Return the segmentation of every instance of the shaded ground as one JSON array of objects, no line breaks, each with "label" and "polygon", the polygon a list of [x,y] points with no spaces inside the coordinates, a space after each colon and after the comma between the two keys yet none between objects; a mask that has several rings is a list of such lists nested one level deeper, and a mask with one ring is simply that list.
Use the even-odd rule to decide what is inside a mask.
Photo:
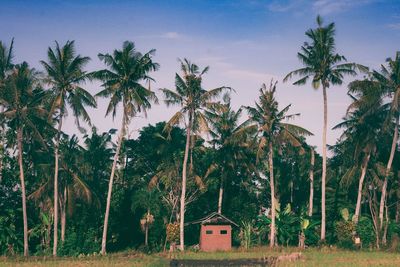
[{"label": "shaded ground", "polygon": [[[176,253],[172,255],[162,254],[147,255],[131,251],[113,254],[103,257],[98,256],[67,258],[60,258],[55,260],[50,257],[46,258],[40,257],[33,257],[26,260],[22,258],[0,258],[0,266],[156,266],[169,266],[171,258],[177,260],[203,260],[215,263],[215,260],[221,260],[225,266],[232,259],[238,259],[242,261],[248,259],[262,259],[274,257],[297,252],[297,249],[279,249],[271,250],[267,248],[255,248],[249,251],[243,251],[237,250],[230,252],[225,252],[207,253],[197,252]],[[400,266],[400,254],[380,251],[347,251],[327,249],[309,249],[302,252],[301,260],[291,261],[285,260],[278,263],[278,266],[376,266]]]}]

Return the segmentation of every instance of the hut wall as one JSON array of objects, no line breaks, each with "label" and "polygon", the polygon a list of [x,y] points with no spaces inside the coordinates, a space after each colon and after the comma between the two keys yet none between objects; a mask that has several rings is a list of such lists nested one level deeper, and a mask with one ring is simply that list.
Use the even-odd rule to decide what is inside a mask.
[{"label": "hut wall", "polygon": [[201,225],[200,238],[200,249],[203,251],[226,251],[231,249],[231,225]]}]

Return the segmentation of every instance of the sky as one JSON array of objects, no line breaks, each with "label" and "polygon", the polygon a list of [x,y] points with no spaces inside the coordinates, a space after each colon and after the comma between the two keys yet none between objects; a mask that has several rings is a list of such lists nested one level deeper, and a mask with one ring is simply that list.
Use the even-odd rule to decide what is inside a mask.
[{"label": "sky", "polygon": [[[157,49],[153,60],[161,65],[160,70],[151,75],[156,80],[151,89],[166,88],[174,89],[174,74],[179,71],[178,58],[187,58],[201,67],[211,66],[203,80],[204,88],[209,89],[221,86],[230,86],[236,91],[232,95],[233,108],[237,109],[243,105],[252,105],[257,100],[262,83],[270,84],[271,79],[278,81],[277,97],[281,109],[291,103],[291,113],[302,114],[292,122],[302,126],[315,134],[306,140],[321,152],[323,112],[322,90],[314,90],[311,85],[297,86],[281,81],[288,72],[301,67],[296,55],[302,45],[306,40],[305,31],[316,26],[316,17],[319,13],[326,23],[335,22],[337,51],[349,60],[378,70],[388,57],[394,57],[396,51],[400,49],[400,1],[396,0],[247,0],[202,0],[182,1],[178,0],[126,1],[85,1],[65,0],[43,1],[0,0],[0,40],[7,43],[14,37],[15,63],[26,61],[38,70],[44,70],[38,61],[47,59],[46,52],[49,46],[54,47],[54,41],[64,44],[68,40],[75,40],[78,54],[91,57],[87,72],[105,68],[97,57],[97,53],[110,53],[115,49],[120,49],[125,40],[133,41],[140,52]],[[347,95],[347,85],[352,80],[363,76],[346,78],[343,85],[330,87],[328,91],[328,128],[330,129],[340,122],[350,101]],[[154,105],[147,115],[141,114],[130,123],[129,128],[130,137],[135,137],[143,126],[169,119],[178,108],[168,108],[162,103],[163,96],[157,91],[160,101],[159,105]],[[111,128],[120,129],[121,112],[114,118],[104,116],[108,99],[98,99],[98,109],[88,109],[94,125],[101,131],[107,131]],[[328,144],[333,145],[341,134],[341,130],[328,130]],[[70,115],[65,124],[64,131],[71,134],[78,132]],[[94,95],[101,90],[100,83],[86,83],[85,88]]]}]

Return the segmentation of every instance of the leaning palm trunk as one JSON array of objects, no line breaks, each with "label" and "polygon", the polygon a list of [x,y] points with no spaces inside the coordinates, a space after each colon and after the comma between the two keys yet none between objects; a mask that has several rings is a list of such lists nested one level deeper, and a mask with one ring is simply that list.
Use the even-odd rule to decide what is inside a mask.
[{"label": "leaning palm trunk", "polygon": [[311,218],[313,211],[313,204],[314,186],[314,171],[315,155],[314,150],[315,149],[311,148],[311,164],[309,173],[310,185],[309,205],[309,209],[308,216],[310,216]]},{"label": "leaning palm trunk", "polygon": [[59,147],[60,137],[62,126],[62,122],[63,114],[61,111],[60,116],[60,118],[58,128],[57,136],[55,146],[55,163],[54,184],[54,214],[53,245],[53,256],[57,256],[58,236],[58,180],[59,166],[58,168],[59,162]]},{"label": "leaning palm trunk", "polygon": [[327,135],[327,118],[328,114],[327,105],[327,97],[326,86],[323,82],[323,90],[324,112],[323,133],[323,142],[322,146],[323,152],[322,176],[321,195],[321,213],[322,217],[321,220],[321,235],[320,237],[321,241],[325,241],[326,229],[326,212],[325,201],[326,197],[325,196],[326,178],[327,153],[326,145]]},{"label": "leaning palm trunk", "polygon": [[386,198],[388,179],[390,173],[396,148],[396,146],[398,138],[398,128],[399,118],[397,117],[396,119],[395,126],[392,143],[391,150],[389,158],[386,169],[384,182],[382,188],[379,211],[379,217],[380,229],[382,229],[384,216],[384,210]]},{"label": "leaning palm trunk", "polygon": [[271,216],[270,235],[270,247],[274,247],[275,245],[275,219],[276,215],[275,198],[274,178],[273,167],[273,150],[272,143],[269,143],[269,166],[270,180],[271,200]]},{"label": "leaning palm trunk", "polygon": [[27,217],[26,198],[25,181],[23,165],[23,161],[22,140],[22,128],[19,128],[17,133],[18,151],[18,158],[20,174],[21,191],[22,195],[22,201],[23,221],[24,243],[24,256],[29,256],[28,237],[28,226]]},{"label": "leaning palm trunk", "polygon": [[[0,154],[1,152],[0,157],[0,183],[2,182],[2,178],[3,162],[3,152],[2,150],[4,146],[3,147],[3,143],[1,140],[0,143],[1,141],[0,146]],[[1,130],[2,132],[4,131],[2,130]],[[1,135],[0,138],[2,138]]]},{"label": "leaning palm trunk", "polygon": [[[1,128],[0,133],[0,184],[2,181],[2,177],[3,165],[4,147],[4,138],[3,134],[5,131],[4,126],[2,125],[0,125]],[[0,106],[0,114],[4,112],[4,106]]]},{"label": "leaning palm trunk", "polygon": [[186,192],[187,170],[187,165],[189,153],[190,141],[192,122],[192,114],[189,114],[189,119],[186,134],[186,142],[184,158],[182,172],[182,187],[180,203],[180,250],[184,252],[184,226],[185,204]]},{"label": "leaning palm trunk", "polygon": [[362,193],[363,185],[367,170],[369,161],[370,159],[370,153],[368,153],[362,166],[361,175],[359,180],[358,193],[356,206],[355,211],[354,219],[354,223],[357,224],[359,219],[361,209],[361,205]]},{"label": "leaning palm trunk", "polygon": [[223,193],[224,190],[223,185],[224,181],[223,174],[221,174],[220,185],[219,193],[218,206],[218,213],[220,214],[222,213],[222,209]]},{"label": "leaning palm trunk", "polygon": [[107,199],[105,215],[104,220],[103,232],[102,239],[101,254],[104,255],[106,254],[106,248],[107,234],[108,222],[109,214],[111,199],[113,183],[114,176],[118,159],[121,147],[123,136],[124,138],[125,130],[126,123],[125,110],[124,113],[122,121],[122,125],[120,130],[120,134],[119,134],[117,147],[113,162],[112,168],[110,176],[109,183]]},{"label": "leaning palm trunk", "polygon": [[368,197],[370,212],[373,224],[376,240],[376,248],[378,248],[379,250],[380,244],[380,237],[379,239],[380,233],[378,219],[376,212],[375,213],[376,194],[375,190],[373,190],[373,194],[371,197],[371,192],[368,192]]},{"label": "leaning palm trunk", "polygon": [[385,202],[385,225],[382,237],[382,245],[385,246],[387,245],[387,233],[389,224],[388,209],[387,202]]},{"label": "leaning palm trunk", "polygon": [[66,213],[67,195],[67,187],[64,187],[63,197],[60,204],[61,222],[61,240],[62,244],[63,244],[65,240],[66,222]]}]

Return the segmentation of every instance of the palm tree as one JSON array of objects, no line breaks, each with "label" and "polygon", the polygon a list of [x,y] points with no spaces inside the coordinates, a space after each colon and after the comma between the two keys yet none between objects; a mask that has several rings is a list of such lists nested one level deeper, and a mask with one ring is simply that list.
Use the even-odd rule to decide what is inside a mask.
[{"label": "palm tree", "polygon": [[61,140],[60,147],[61,178],[61,188],[63,193],[59,197],[61,221],[61,241],[65,242],[65,237],[67,210],[67,206],[72,212],[74,204],[74,200],[78,198],[84,199],[87,203],[91,203],[93,196],[93,190],[89,187],[87,183],[83,178],[82,172],[79,170],[83,169],[82,163],[84,162],[82,155],[83,148],[79,145],[79,141],[76,135],[71,136],[73,137]]},{"label": "palm tree", "polygon": [[315,152],[313,147],[311,147],[310,150],[310,161],[309,180],[310,184],[309,203],[309,207],[308,216],[310,216],[311,217],[313,213],[313,208],[314,190],[314,174],[315,156]]},{"label": "palm tree", "polygon": [[54,116],[58,124],[58,131],[56,136],[54,153],[55,157],[54,182],[54,225],[53,256],[57,256],[58,234],[58,192],[59,160],[59,150],[60,136],[62,129],[63,118],[67,115],[67,108],[72,109],[77,125],[81,129],[79,121],[80,118],[90,124],[90,118],[84,106],[96,107],[96,102],[92,95],[80,86],[89,78],[83,68],[89,62],[90,58],[76,55],[74,41],[67,41],[63,47],[60,47],[57,41],[54,51],[50,46],[48,49],[48,62],[42,61],[41,62],[47,74],[45,82],[51,86],[52,94],[52,104],[50,112],[50,116]]},{"label": "palm tree", "polygon": [[24,133],[36,139],[44,146],[46,145],[35,123],[47,115],[46,110],[41,106],[45,95],[43,91],[38,88],[37,72],[29,67],[27,63],[23,63],[15,66],[8,77],[5,81],[5,85],[0,92],[0,100],[5,109],[1,114],[0,121],[5,121],[11,129],[15,129],[17,136],[17,141],[18,159],[20,182],[22,197],[23,226],[24,238],[24,256],[29,256],[28,239],[28,227],[26,203],[26,196],[25,179],[23,161],[23,149]]},{"label": "palm tree", "polygon": [[[79,198],[84,200],[88,203],[92,202],[93,194],[93,190],[88,186],[86,181],[84,180],[80,170],[83,169],[84,162],[82,155],[83,148],[79,146],[77,137],[74,135],[70,138],[67,136],[60,140],[60,186],[62,193],[59,195],[58,200],[60,206],[61,224],[61,241],[65,242],[65,236],[67,213],[67,206],[71,215],[74,207],[74,200]],[[40,185],[36,190],[29,195],[28,199],[31,198],[42,203],[47,203],[51,201],[51,195],[53,187],[53,178],[47,175],[50,165],[51,164],[41,164],[44,168],[42,175],[46,177],[45,182]],[[54,217],[54,212],[46,206],[46,210],[50,210]]]},{"label": "palm tree", "polygon": [[[0,91],[3,86],[8,73],[12,69],[13,63],[12,64],[13,54],[13,45],[14,39],[12,39],[9,47],[8,49],[4,43],[0,41]],[[1,123],[0,144],[0,183],[2,179],[3,161],[3,153],[4,149],[3,138],[4,128],[2,124]],[[0,112],[3,112],[4,108],[0,101]]]},{"label": "palm tree", "polygon": [[360,216],[362,195],[365,177],[367,173],[369,163],[371,156],[376,150],[378,139],[381,133],[382,124],[384,113],[384,106],[382,106],[382,93],[377,82],[368,80],[358,81],[359,80],[349,83],[349,94],[353,101],[348,108],[345,120],[341,123],[334,127],[334,129],[345,128],[340,140],[344,143],[343,147],[351,154],[353,154],[355,165],[346,172],[344,176],[344,180],[353,177],[356,170],[360,167],[360,174],[356,206],[355,208],[354,221],[357,225]]},{"label": "palm tree", "polygon": [[165,97],[165,102],[167,106],[180,106],[181,108],[178,112],[174,114],[167,124],[166,130],[170,130],[172,126],[184,122],[186,126],[186,141],[184,157],[182,169],[182,188],[180,202],[180,249],[184,251],[184,220],[187,174],[187,165],[189,154],[189,149],[191,145],[191,141],[190,141],[192,134],[196,132],[207,131],[208,127],[207,119],[203,111],[208,108],[219,105],[213,100],[222,94],[221,93],[228,88],[224,86],[209,90],[202,89],[202,76],[209,70],[209,66],[200,71],[198,65],[191,63],[188,59],[180,60],[183,77],[182,77],[177,74],[175,76],[175,91],[168,89],[161,89]]},{"label": "palm tree", "polygon": [[283,110],[278,110],[278,103],[275,98],[276,84],[271,81],[269,90],[264,83],[260,89],[259,102],[255,102],[255,107],[245,107],[249,114],[249,120],[253,122],[255,127],[258,129],[257,161],[260,161],[267,152],[268,156],[268,164],[271,195],[271,213],[270,236],[270,247],[275,246],[275,241],[276,231],[275,227],[276,205],[277,200],[275,196],[274,168],[273,161],[274,149],[278,149],[284,145],[289,144],[293,146],[298,147],[302,150],[300,137],[312,135],[310,132],[298,126],[284,122],[297,116],[299,116],[299,114],[288,115],[287,113],[291,105],[286,106]]},{"label": "palm tree", "polygon": [[335,40],[335,24],[331,23],[324,27],[321,16],[317,16],[317,23],[318,27],[315,29],[310,29],[305,33],[312,43],[305,42],[298,54],[298,58],[303,63],[304,67],[291,72],[284,78],[284,82],[297,75],[302,77],[292,84],[297,85],[304,85],[311,77],[314,90],[317,89],[322,85],[323,93],[324,115],[322,145],[323,153],[322,169],[321,204],[322,217],[321,224],[321,241],[325,240],[326,211],[325,208],[325,190],[326,180],[327,152],[326,148],[327,130],[327,120],[328,116],[327,103],[327,90],[330,85],[340,85],[343,81],[344,75],[356,75],[355,67],[364,70],[367,68],[353,63],[340,64],[346,61],[345,57],[336,53]]},{"label": "palm tree", "polygon": [[4,43],[0,41],[0,88],[3,84],[4,86],[5,79],[10,70],[12,69],[13,65],[12,61],[13,57],[13,47],[14,39],[12,39],[9,47],[8,49]]},{"label": "palm tree", "polygon": [[218,108],[206,113],[210,124],[210,129],[209,133],[213,139],[209,142],[217,149],[215,162],[212,166],[212,171],[216,171],[218,169],[220,172],[220,184],[217,211],[218,213],[222,213],[222,208],[224,189],[224,185],[229,175],[235,175],[239,165],[244,165],[249,169],[255,170],[255,166],[248,161],[246,150],[248,149],[250,136],[254,128],[252,127],[248,127],[249,121],[242,123],[238,123],[242,112],[242,108],[237,111],[232,110],[231,106],[230,99],[227,99],[227,103]]},{"label": "palm tree", "polygon": [[117,143],[117,148],[115,153],[109,181],[106,209],[104,220],[104,224],[101,250],[102,256],[106,254],[107,229],[108,223],[113,181],[119,155],[126,128],[132,118],[139,113],[143,111],[146,116],[146,110],[151,108],[151,102],[158,102],[155,93],[143,86],[141,82],[149,82],[154,80],[149,75],[150,72],[158,70],[159,65],[152,60],[155,50],[153,49],[143,55],[137,51],[133,42],[125,41],[122,50],[114,50],[113,54],[99,54],[98,56],[109,68],[92,73],[93,77],[102,81],[104,89],[95,96],[111,98],[106,112],[106,116],[111,113],[114,119],[115,118],[118,105],[121,103],[123,107],[123,113],[121,125]]},{"label": "palm tree", "polygon": [[385,202],[386,200],[388,179],[392,166],[394,155],[396,150],[396,146],[398,139],[398,127],[399,121],[400,101],[399,103],[400,95],[400,51],[398,51],[394,60],[389,57],[386,61],[388,66],[381,65],[381,72],[373,71],[373,76],[380,84],[388,96],[389,95],[391,97],[390,110],[386,123],[387,125],[391,125],[394,118],[394,130],[390,154],[386,167],[385,179],[382,188],[382,192],[380,201],[379,216],[380,228],[382,228],[383,222]]},{"label": "palm tree", "polygon": [[112,138],[114,133],[115,135],[116,129],[112,129],[107,132],[99,133],[95,127],[92,127],[92,131],[91,135],[86,134],[84,137],[84,144],[83,157],[85,164],[82,171],[84,172],[83,176],[87,177],[88,182],[95,192],[99,194],[107,187],[106,180],[109,176],[110,170],[111,169],[104,166],[111,166],[114,154]]}]

